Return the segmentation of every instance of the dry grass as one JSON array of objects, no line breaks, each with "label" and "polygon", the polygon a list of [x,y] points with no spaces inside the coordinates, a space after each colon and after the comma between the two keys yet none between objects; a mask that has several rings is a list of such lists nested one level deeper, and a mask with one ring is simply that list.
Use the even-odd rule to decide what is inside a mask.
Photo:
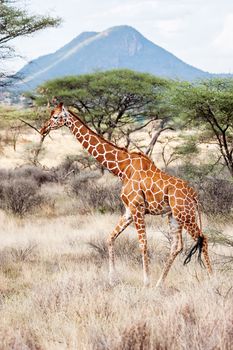
[{"label": "dry grass", "polygon": [[[48,179],[41,171],[27,167],[16,170],[16,176],[31,177],[39,184],[40,194],[48,199],[36,211],[22,219],[0,212],[1,231],[0,238],[0,350],[90,350],[180,350],[192,349],[205,350],[227,350],[233,348],[233,311],[232,306],[233,296],[232,277],[233,273],[232,246],[232,219],[210,218],[205,224],[212,235],[211,244],[211,255],[215,272],[213,277],[209,279],[206,272],[194,260],[187,266],[183,267],[184,253],[178,256],[163,288],[156,290],[155,285],[161,271],[170,246],[167,237],[167,224],[165,219],[148,217],[147,222],[151,267],[151,286],[145,289],[142,285],[142,269],[135,229],[131,226],[118,239],[116,243],[117,267],[119,283],[112,288],[108,282],[108,256],[106,240],[118,219],[115,214],[100,214],[99,202],[95,211],[91,208],[87,208],[87,201],[83,201],[80,192],[77,199],[70,195],[70,183],[59,183]],[[56,168],[67,155],[74,156],[81,152],[81,147],[65,128],[53,132],[45,141],[43,156],[40,160],[42,165]],[[12,169],[27,162],[33,145],[39,142],[38,134],[25,129],[17,141],[17,146],[14,152],[12,145],[5,145],[1,150],[1,168]],[[105,174],[102,178],[97,181],[98,189],[105,185],[111,188],[115,185],[114,179]],[[154,151],[153,157],[157,164],[161,167],[161,146],[159,143]],[[67,163],[58,169],[60,179],[66,175],[70,169]],[[0,177],[5,178],[8,172],[0,169]],[[185,237],[185,252],[190,243]],[[141,136],[144,141],[148,136],[145,131]],[[84,185],[83,194],[87,191]],[[222,235],[223,230],[227,236]]]},{"label": "dry grass", "polygon": [[[33,218],[21,220],[1,214],[2,229],[0,235],[1,242],[0,259],[0,329],[1,349],[102,349],[125,349],[129,350],[154,349],[231,349],[233,344],[232,269],[228,268],[223,272],[219,270],[219,264],[215,266],[215,274],[210,280],[207,276],[206,271],[200,268],[193,260],[189,267],[182,266],[183,256],[178,257],[172,269],[165,286],[158,290],[154,288],[169,246],[165,236],[160,233],[166,229],[166,223],[160,219],[148,219],[148,226],[152,276],[152,286],[146,289],[142,288],[142,276],[140,255],[137,247],[135,230],[131,226],[118,240],[116,245],[117,257],[117,267],[120,283],[112,288],[108,282],[108,270],[105,240],[117,221],[117,217],[113,215],[68,216],[57,218]],[[229,254],[231,247],[217,246],[216,253]],[[216,257],[212,251],[212,258]]]}]

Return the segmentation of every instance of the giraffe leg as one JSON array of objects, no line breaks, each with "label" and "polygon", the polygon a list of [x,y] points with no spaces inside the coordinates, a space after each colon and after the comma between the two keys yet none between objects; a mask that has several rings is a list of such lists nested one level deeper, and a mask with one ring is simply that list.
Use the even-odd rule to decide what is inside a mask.
[{"label": "giraffe leg", "polygon": [[176,257],[182,249],[183,248],[182,233],[182,224],[177,221],[172,215],[169,215],[169,219],[170,233],[172,241],[170,253],[163,270],[161,275],[158,281],[157,282],[156,287],[157,287],[163,283]]},{"label": "giraffe leg", "polygon": [[205,235],[204,236],[196,223],[186,223],[184,226],[184,227],[195,241],[197,240],[199,236],[203,237],[203,240],[202,251],[206,265],[209,275],[213,274],[212,273],[212,269],[209,257],[208,250],[208,243],[207,238]]},{"label": "giraffe leg", "polygon": [[149,280],[149,262],[148,255],[147,240],[145,228],[144,212],[144,208],[139,208],[135,209],[135,207],[132,212],[135,225],[138,235],[139,243],[142,256],[143,268],[144,286],[148,286],[150,281]]},{"label": "giraffe leg", "polygon": [[113,231],[110,236],[108,240],[109,261],[109,280],[112,285],[115,283],[116,276],[115,275],[115,258],[114,247],[114,243],[116,239],[125,229],[132,221],[132,217],[131,213],[127,210],[125,214],[121,217],[118,223]]}]

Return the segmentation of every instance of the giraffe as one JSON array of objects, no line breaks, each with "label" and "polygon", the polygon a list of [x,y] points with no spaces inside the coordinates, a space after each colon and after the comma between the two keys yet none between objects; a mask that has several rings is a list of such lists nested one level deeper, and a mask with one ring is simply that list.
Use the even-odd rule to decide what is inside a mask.
[{"label": "giraffe", "polygon": [[[63,103],[59,103],[51,112],[50,118],[40,130],[41,135],[46,135],[51,130],[59,128],[63,126],[67,126],[75,137],[90,154],[102,165],[115,175],[119,177],[122,182],[121,198],[125,207],[125,213],[121,216],[117,225],[108,238],[109,262],[109,273],[110,283],[114,284],[116,276],[115,273],[115,266],[114,243],[117,237],[133,222],[136,228],[142,257],[144,284],[146,287],[149,283],[149,264],[145,223],[145,214],[168,216],[171,238],[172,242],[170,252],[160,277],[157,282],[156,286],[160,286],[164,281],[176,257],[183,248],[182,233],[183,228],[188,232],[196,243],[183,263],[188,263],[198,248],[200,257],[202,252],[209,275],[212,271],[212,269],[208,253],[208,248],[207,237],[202,233],[200,211],[199,211],[197,195],[193,188],[188,185],[186,181],[167,174],[156,167],[152,160],[142,153],[138,152],[129,152],[127,149],[119,147],[101,137],[87,126],[74,112],[64,107]],[[200,223],[200,227],[198,226],[196,218],[196,212],[198,212]]]}]

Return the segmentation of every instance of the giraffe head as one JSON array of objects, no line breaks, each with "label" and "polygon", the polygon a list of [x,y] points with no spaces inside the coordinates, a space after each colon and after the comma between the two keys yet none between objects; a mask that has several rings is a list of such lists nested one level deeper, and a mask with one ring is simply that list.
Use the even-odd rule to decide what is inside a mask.
[{"label": "giraffe head", "polygon": [[51,112],[50,118],[44,125],[40,130],[41,135],[45,135],[49,133],[52,130],[62,127],[63,125],[67,125],[68,120],[69,116],[69,113],[64,106],[63,103],[59,103]]}]

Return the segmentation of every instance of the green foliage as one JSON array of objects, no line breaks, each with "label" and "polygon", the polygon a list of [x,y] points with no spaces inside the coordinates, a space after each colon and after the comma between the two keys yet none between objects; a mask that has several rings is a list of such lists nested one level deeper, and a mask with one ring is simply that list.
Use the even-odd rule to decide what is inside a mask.
[{"label": "green foliage", "polygon": [[97,132],[102,135],[106,135],[110,140],[113,136],[113,132],[117,127],[118,129],[130,124],[139,124],[146,119],[158,118],[161,106],[161,101],[162,91],[168,86],[168,82],[160,78],[155,77],[149,74],[139,73],[128,70],[111,70],[113,71],[100,72],[84,75],[61,78],[50,81],[44,84],[37,89],[37,104],[45,104],[48,100],[52,100],[55,95],[57,100],[62,100],[67,106],[71,106],[75,108],[86,122],[89,122]]},{"label": "green foliage", "polygon": [[[49,27],[53,27],[59,25],[61,19],[48,16],[30,15],[27,10],[16,6],[16,4],[14,1],[6,0],[1,0],[0,3],[0,59],[7,59],[15,56],[15,51],[13,47],[8,43],[12,40],[19,37],[26,36],[38,31]],[[0,86],[3,85],[3,86],[7,83],[4,78],[6,77],[3,71],[0,74],[1,81],[0,82]]]},{"label": "green foliage", "polygon": [[204,81],[197,84],[185,83],[177,84],[173,90],[173,105],[178,112],[184,118],[184,122],[190,122],[194,125],[200,126],[200,124],[205,123],[205,127],[209,127],[213,131],[210,122],[212,117],[216,116],[219,126],[223,129],[227,127],[233,127],[233,118],[229,118],[232,116],[233,104],[233,79],[213,79]]},{"label": "green foliage", "polygon": [[194,139],[190,137],[190,139],[187,139],[186,142],[182,143],[182,144],[175,147],[175,153],[178,155],[182,157],[193,157],[193,156],[198,154],[199,152],[199,150],[196,142],[195,139]]},{"label": "green foliage", "polygon": [[209,140],[211,139],[217,142],[222,157],[226,165],[232,176],[233,176],[233,79],[213,79],[211,80],[203,81],[197,84],[185,83],[178,84],[172,88],[170,103],[174,114],[179,117],[180,123],[183,127],[198,127],[198,137],[202,142],[205,137]]},{"label": "green foliage", "polygon": [[10,124],[14,123],[20,119],[29,120],[35,120],[36,118],[36,113],[34,110],[30,109],[17,109],[10,106],[0,106],[0,125],[1,127],[8,126],[10,122]]},{"label": "green foliage", "polygon": [[216,175],[212,172],[213,170],[213,166],[212,165],[208,163],[204,163],[199,165],[195,164],[189,159],[184,162],[181,166],[179,166],[175,174],[175,175],[180,177],[189,182],[194,183],[194,184],[199,183],[207,176],[211,173],[212,177]]}]

